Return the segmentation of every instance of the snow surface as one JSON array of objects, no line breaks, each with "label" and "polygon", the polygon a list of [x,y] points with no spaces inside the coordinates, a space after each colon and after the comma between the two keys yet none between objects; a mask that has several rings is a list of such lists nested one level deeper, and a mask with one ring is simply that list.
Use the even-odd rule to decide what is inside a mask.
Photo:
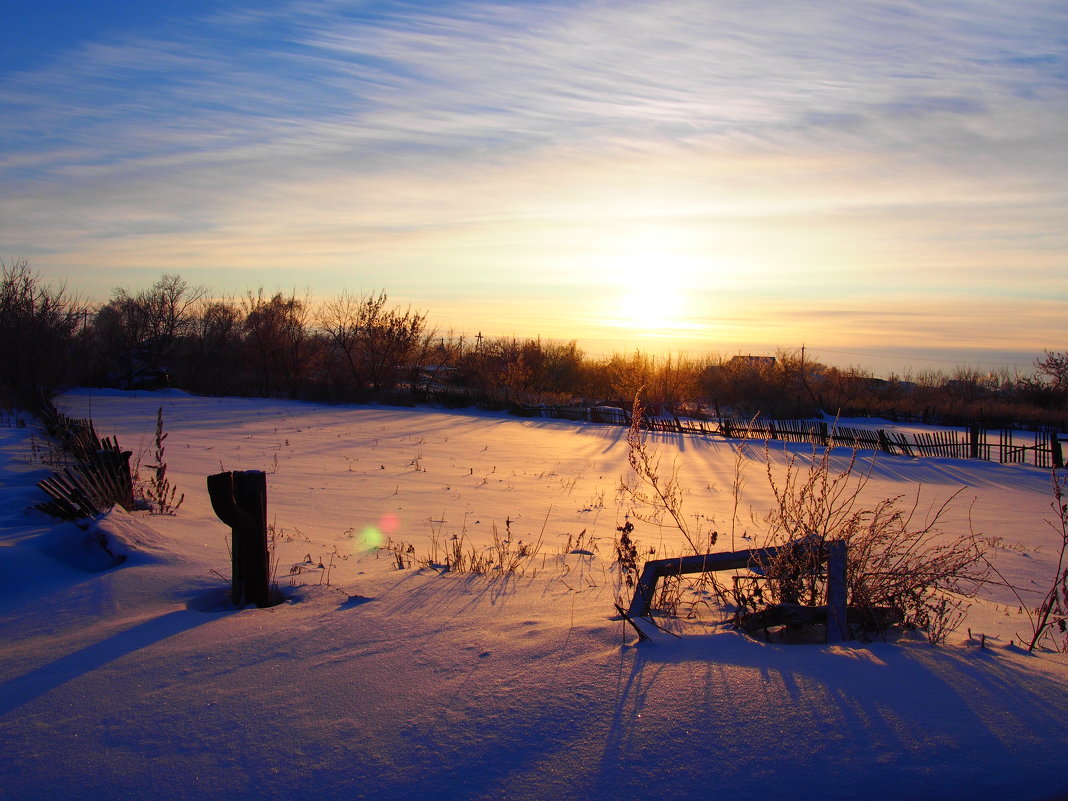
[{"label": "snow surface", "polygon": [[[1029,656],[1015,647],[1028,625],[1010,592],[987,586],[948,645],[935,648],[921,638],[830,646],[758,642],[726,629],[713,611],[640,645],[612,608],[622,589],[612,565],[615,529],[631,509],[617,488],[628,471],[624,428],[418,408],[342,407],[155,393],[78,391],[59,402],[151,463],[156,410],[165,407],[168,475],[186,499],[175,517],[113,511],[84,530],[27,510],[47,469],[31,457],[34,429],[0,428],[0,799],[609,799],[662,796],[671,799],[1054,798],[1068,794],[1068,659],[1048,651]],[[923,515],[965,485],[943,526],[950,532],[970,525],[998,539],[997,564],[1007,577],[1038,592],[1053,573],[1056,539],[1048,527],[1050,475],[1030,466],[880,456],[864,497],[918,496]],[[226,603],[227,529],[212,513],[203,480],[210,472],[265,469],[285,603],[269,609],[234,609]],[[666,467],[676,458],[694,525],[720,530],[723,549],[746,547],[770,501],[762,448],[742,454],[742,512],[732,515],[736,444],[666,434],[656,439]],[[461,532],[479,548],[491,544],[493,530],[541,547],[522,575],[465,575],[397,565],[376,543],[411,543],[419,559]],[[682,550],[677,531],[638,521],[634,537],[661,556]],[[115,568],[98,542],[127,559]],[[769,456],[778,471],[786,457],[781,446]]]}]

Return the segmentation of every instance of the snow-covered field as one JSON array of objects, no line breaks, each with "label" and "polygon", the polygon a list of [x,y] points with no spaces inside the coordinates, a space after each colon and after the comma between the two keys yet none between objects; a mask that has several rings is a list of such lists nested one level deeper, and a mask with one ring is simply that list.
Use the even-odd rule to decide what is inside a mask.
[{"label": "snow-covered field", "polygon": [[[48,468],[31,460],[32,429],[0,428],[0,799],[613,799],[637,797],[762,799],[837,798],[1046,799],[1068,795],[1068,657],[1046,651],[1030,656],[1012,645],[1028,628],[1013,595],[987,586],[946,646],[934,648],[923,639],[836,646],[756,642],[723,627],[714,612],[640,645],[612,609],[621,586],[613,566],[615,529],[631,509],[617,487],[628,471],[624,428],[425,409],[330,407],[272,401],[197,398],[177,393],[76,392],[60,399],[60,406],[151,461],[156,410],[165,407],[168,476],[186,496],[176,517],[112,512],[95,526],[130,558],[110,570],[89,533],[26,510]],[[997,566],[1012,582],[1037,590],[1052,576],[1057,538],[1049,528],[1050,475],[1033,467],[881,456],[864,494],[872,499],[920,492],[921,515],[966,485],[943,524],[947,531],[974,529],[998,538]],[[268,610],[226,606],[227,529],[211,512],[204,476],[224,470],[267,470],[269,509],[278,538],[279,582],[289,601]],[[736,451],[731,443],[665,435],[658,442],[667,466],[677,453],[686,513],[730,550]],[[461,534],[480,549],[492,543],[494,527],[500,537],[541,546],[522,574],[471,576],[420,568],[417,561]],[[741,462],[743,485],[733,547],[745,548],[769,502],[763,449],[754,446]],[[679,534],[637,521],[634,537],[663,556],[681,550]],[[372,547],[387,542],[414,546],[413,567],[398,570],[393,554]]]}]

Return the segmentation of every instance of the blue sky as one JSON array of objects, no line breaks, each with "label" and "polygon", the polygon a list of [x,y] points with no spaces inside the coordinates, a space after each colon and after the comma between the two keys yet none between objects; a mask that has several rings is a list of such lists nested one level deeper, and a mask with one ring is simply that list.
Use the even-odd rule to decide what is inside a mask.
[{"label": "blue sky", "polygon": [[118,286],[139,288],[172,271],[223,294],[294,289],[313,297],[385,289],[396,301],[425,309],[439,326],[472,333],[575,338],[590,351],[752,352],[804,345],[828,362],[915,370],[1027,365],[1046,348],[1068,348],[1068,9],[1063,2],[822,2],[360,3],[325,0],[282,2],[7,2],[0,48],[0,256],[26,259],[45,276],[100,300]]}]

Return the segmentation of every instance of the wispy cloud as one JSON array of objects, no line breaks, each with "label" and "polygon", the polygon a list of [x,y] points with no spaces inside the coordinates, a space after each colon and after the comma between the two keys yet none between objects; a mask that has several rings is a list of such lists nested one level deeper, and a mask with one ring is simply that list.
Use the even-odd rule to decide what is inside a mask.
[{"label": "wispy cloud", "polygon": [[427,297],[449,297],[440,274],[492,293],[508,291],[501,271],[553,288],[597,287],[639,238],[681,261],[680,240],[690,248],[687,280],[700,292],[742,291],[746,285],[786,295],[833,294],[849,280],[873,297],[911,283],[913,297],[928,289],[1014,295],[1007,287],[1056,282],[1066,250],[1068,127],[1067,11],[1061,3],[785,3],[697,2],[353,4],[329,0],[299,0],[270,7],[244,6],[50,54],[42,66],[5,75],[0,83],[0,180],[0,244],[56,271],[120,269],[297,270],[324,293],[344,282],[378,286],[390,281]]}]

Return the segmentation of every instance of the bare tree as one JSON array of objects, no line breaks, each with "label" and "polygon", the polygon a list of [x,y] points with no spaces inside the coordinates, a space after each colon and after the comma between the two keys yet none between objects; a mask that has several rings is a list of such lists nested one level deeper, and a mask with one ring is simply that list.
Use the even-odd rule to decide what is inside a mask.
[{"label": "bare tree", "polygon": [[323,305],[318,314],[318,327],[328,335],[335,353],[351,377],[354,389],[358,395],[369,389],[373,394],[391,390],[397,385],[400,371],[414,356],[422,338],[426,321],[426,314],[409,309],[387,308],[388,297],[383,291],[376,295],[353,296],[346,292]]},{"label": "bare tree", "polygon": [[388,298],[383,292],[376,297],[366,297],[363,304],[364,352],[371,389],[375,392],[392,389],[396,383],[399,369],[410,359],[425,326],[426,316],[423,312],[412,311],[410,307],[402,312],[399,308],[388,310],[384,307]]},{"label": "bare tree", "polygon": [[180,350],[183,386],[193,391],[211,394],[229,394],[242,392],[243,364],[242,340],[243,318],[242,313],[235,299],[220,299],[202,300],[192,318],[192,324],[183,338],[183,346]]},{"label": "bare tree", "polygon": [[193,287],[178,275],[164,274],[153,286],[135,294],[124,288],[115,289],[109,302],[98,310],[94,323],[94,332],[103,348],[105,360],[113,377],[126,386],[132,386],[140,380],[163,381],[167,371],[167,362],[177,341],[194,326],[196,306],[207,293],[205,287]]},{"label": "bare tree", "polygon": [[1053,391],[1060,393],[1068,393],[1068,352],[1055,352],[1047,350],[1044,357],[1035,361],[1035,366],[1039,374],[1047,379]]},{"label": "bare tree", "polygon": [[64,286],[56,288],[43,282],[26,259],[18,259],[9,267],[0,261],[0,385],[10,396],[4,399],[31,410],[47,399],[63,384],[73,380],[75,336],[85,323],[87,306],[83,301],[68,294]]},{"label": "bare tree", "polygon": [[265,398],[282,391],[293,399],[299,395],[302,383],[310,368],[313,344],[309,328],[310,311],[308,303],[292,293],[287,297],[279,293],[267,300],[261,287],[256,294],[249,292],[243,302],[245,314],[245,343],[250,362],[255,366],[257,390]]},{"label": "bare tree", "polygon": [[361,313],[364,299],[344,293],[322,305],[317,314],[318,327],[327,334],[332,345],[332,353],[339,357],[346,372],[350,375],[353,385],[359,393],[365,383],[365,379],[359,344],[361,333]]}]

